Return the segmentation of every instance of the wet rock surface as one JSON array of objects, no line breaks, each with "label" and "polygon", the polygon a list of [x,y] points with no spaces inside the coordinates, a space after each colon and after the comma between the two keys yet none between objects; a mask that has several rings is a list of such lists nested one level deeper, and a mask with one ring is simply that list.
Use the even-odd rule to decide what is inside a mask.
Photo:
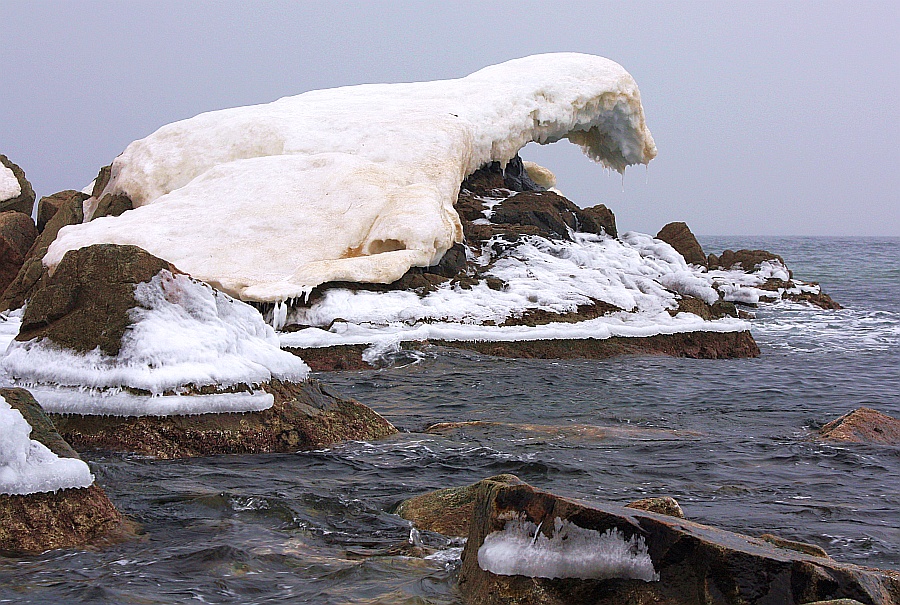
[{"label": "wet rock surface", "polygon": [[862,407],[852,411],[824,425],[820,430],[820,438],[825,440],[886,445],[900,446],[900,419],[884,414],[874,409]]},{"label": "wet rock surface", "polygon": [[639,500],[626,504],[626,508],[630,508],[657,513],[678,518],[685,519],[686,517],[681,507],[675,499],[671,497],[654,497]]},{"label": "wet rock surface", "polygon": [[4,200],[0,200],[0,212],[8,211],[10,210],[20,212],[30,217],[32,213],[36,196],[31,184],[27,179],[23,170],[16,164],[11,161],[7,156],[0,154],[0,164],[11,170],[19,184],[20,192],[18,195]]},{"label": "wet rock surface", "polygon": [[62,436],[77,450],[131,452],[166,459],[227,454],[285,453],[325,446],[346,440],[370,440],[385,437],[397,432],[393,425],[371,409],[355,400],[343,396],[317,380],[310,379],[299,384],[274,380],[260,387],[275,397],[275,404],[267,410],[243,413],[214,413],[183,416],[164,416],[121,417],[53,414],[51,418]]},{"label": "wet rock surface", "polygon": [[[758,605],[773,603],[792,605],[832,599],[855,599],[869,604],[891,605],[900,599],[900,573],[859,567],[778,547],[766,541],[663,515],[621,507],[591,504],[555,496],[527,485],[485,481],[480,488],[459,575],[459,587],[468,602],[488,605],[515,603],[519,605],[590,603],[596,605],[628,604],[641,605],[749,604]],[[479,564],[478,552],[488,534],[504,529],[508,518],[527,518],[548,536],[556,518],[599,532],[617,528],[627,539],[636,536],[644,540],[659,580],[648,582],[630,579],[591,580],[575,578],[549,578],[499,575],[483,570]]]}]

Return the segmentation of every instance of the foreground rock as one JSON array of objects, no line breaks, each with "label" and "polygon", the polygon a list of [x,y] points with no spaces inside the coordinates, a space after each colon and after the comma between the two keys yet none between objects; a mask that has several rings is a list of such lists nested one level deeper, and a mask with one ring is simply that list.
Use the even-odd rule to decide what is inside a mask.
[{"label": "foreground rock", "polygon": [[31,216],[35,199],[35,193],[24,172],[20,167],[11,161],[7,156],[0,154],[0,212],[12,210]]},{"label": "foreground rock", "polygon": [[[99,486],[93,484],[89,486],[23,494],[0,494],[0,551],[15,554],[41,552],[49,549],[75,547],[119,540],[131,534],[134,526],[123,518]],[[32,428],[31,438],[45,446],[60,458],[78,458],[77,454],[60,436],[37,402],[25,389],[0,389],[0,396],[14,409],[19,411]]]},{"label": "foreground rock", "polygon": [[[635,605],[760,604],[799,605],[815,601],[847,599],[878,605],[892,605],[900,600],[900,573],[839,563],[828,558],[806,554],[762,540],[663,515],[626,508],[592,504],[566,499],[520,484],[485,481],[480,488],[459,575],[459,587],[468,602],[489,605],[506,603],[553,605],[588,603],[597,605],[630,603]],[[525,567],[538,558],[530,549],[542,549],[545,561],[573,559],[568,568],[595,578],[563,577],[550,578],[521,575],[502,575],[485,570],[506,565]],[[617,555],[603,561],[598,552],[614,547],[617,542],[624,545]],[[557,526],[575,536],[566,548],[562,536],[552,537]],[[532,528],[536,535],[529,539],[517,538],[516,528]],[[492,549],[483,548],[489,535]],[[495,548],[506,543],[506,551]]]},{"label": "foreground rock", "polygon": [[287,453],[323,447],[347,440],[375,440],[398,432],[391,423],[371,409],[355,400],[343,396],[317,380],[310,379],[301,383],[292,383],[273,380],[261,388],[275,396],[275,404],[264,411],[241,413],[211,413],[188,415],[125,417],[68,414],[51,416],[61,435],[79,451],[97,450],[104,451],[132,452],[164,459],[232,454]]},{"label": "foreground rock", "polygon": [[900,446],[900,420],[873,409],[863,407],[852,411],[823,426],[820,430],[820,437],[825,440]]}]

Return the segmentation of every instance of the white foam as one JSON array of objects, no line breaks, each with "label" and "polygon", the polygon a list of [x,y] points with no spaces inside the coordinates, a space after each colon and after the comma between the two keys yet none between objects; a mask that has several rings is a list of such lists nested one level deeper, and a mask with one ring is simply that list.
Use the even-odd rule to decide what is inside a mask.
[{"label": "white foam", "polygon": [[[52,269],[68,250],[103,242],[136,245],[175,264],[178,268],[245,300],[280,301],[305,295],[317,284],[334,280],[391,283],[413,266],[431,266],[463,235],[454,206],[462,179],[491,160],[506,163],[528,142],[551,143],[567,137],[599,163],[622,172],[627,165],[650,162],[657,152],[645,122],[638,89],[630,75],[618,64],[603,58],[571,52],[528,57],[489,67],[462,79],[421,83],[359,86],[311,92],[262,105],[211,112],[168,125],[146,138],[133,143],[112,163],[111,178],[103,193],[126,193],[138,208],[126,213],[64,228],[43,261]],[[98,200],[85,201],[87,221]]]},{"label": "white foam", "polygon": [[622,532],[614,528],[602,533],[581,527],[556,517],[551,538],[544,535],[534,523],[518,518],[507,521],[503,530],[489,533],[477,553],[480,569],[499,575],[521,575],[531,577],[556,578],[605,579],[615,578],[638,579],[648,582],[659,580],[643,538],[637,535],[626,540]]},{"label": "white foam", "polygon": [[52,492],[60,489],[89,487],[94,479],[87,464],[79,459],[59,457],[42,444],[30,438],[32,429],[19,411],[13,408],[0,396],[0,494],[27,494],[41,492]]},{"label": "white foam", "polygon": [[4,165],[0,164],[0,201],[8,200],[16,197],[21,194],[21,185],[11,169]]},{"label": "white foam", "polygon": [[[19,384],[83,387],[91,389],[112,389],[128,387],[149,391],[155,395],[187,385],[227,387],[238,384],[261,384],[274,378],[300,382],[308,376],[309,368],[297,357],[281,350],[275,333],[255,309],[185,275],[162,271],[150,281],[135,285],[135,298],[139,305],[131,311],[133,323],[123,337],[119,354],[113,358],[97,349],[84,354],[62,349],[47,340],[21,342],[12,341],[0,365]],[[161,409],[174,413],[198,413],[204,411],[248,411],[260,409],[262,399],[242,396],[208,397],[185,396],[171,399],[145,398],[148,414],[161,414]],[[136,415],[134,400],[122,396],[110,397],[83,397],[81,407],[66,410],[82,413]],[[122,405],[117,411],[116,400]],[[178,412],[177,405],[185,406]]]}]

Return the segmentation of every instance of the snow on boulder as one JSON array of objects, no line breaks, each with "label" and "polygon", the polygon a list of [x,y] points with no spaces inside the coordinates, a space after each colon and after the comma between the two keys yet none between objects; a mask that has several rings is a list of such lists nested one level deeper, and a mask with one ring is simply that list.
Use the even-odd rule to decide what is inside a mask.
[{"label": "snow on boulder", "polygon": [[[280,350],[275,334],[255,309],[179,272],[175,267],[133,246],[97,245],[68,253],[55,272],[32,296],[23,316],[21,330],[0,365],[18,383],[33,385],[32,391],[47,411],[85,414],[158,415],[260,410],[270,408],[274,400],[271,394],[250,389],[274,379],[302,382],[308,375],[308,368],[299,358]],[[184,389],[202,393],[182,397]]]},{"label": "snow on boulder", "polygon": [[365,85],[310,92],[261,105],[211,112],[168,125],[132,144],[112,163],[110,182],[85,203],[86,222],[104,195],[120,194],[132,199],[135,210],[63,229],[43,260],[49,268],[58,265],[67,251],[98,243],[135,244],[228,293],[245,300],[274,302],[308,294],[313,287],[328,281],[391,283],[412,267],[432,266],[464,235],[454,206],[462,179],[493,160],[506,164],[529,141],[544,144],[567,138],[594,160],[620,172],[629,165],[650,162],[657,150],[645,122],[638,89],[631,76],[617,63],[598,57],[570,52],[527,57],[488,67],[458,80],[416,83]]},{"label": "snow on boulder", "polygon": [[30,216],[32,212],[35,199],[35,194],[31,185],[25,176],[24,172],[20,167],[9,160],[7,156],[0,154],[0,211],[14,210]]}]

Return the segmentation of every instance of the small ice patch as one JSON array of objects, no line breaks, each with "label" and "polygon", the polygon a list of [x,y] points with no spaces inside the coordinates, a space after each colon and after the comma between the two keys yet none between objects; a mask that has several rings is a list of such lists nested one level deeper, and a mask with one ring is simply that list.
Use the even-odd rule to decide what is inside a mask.
[{"label": "small ice patch", "polygon": [[89,487],[94,479],[86,463],[77,458],[60,458],[44,445],[30,438],[32,429],[19,411],[13,408],[0,396],[0,493],[21,495],[39,492],[53,492],[60,489]]},{"label": "small ice patch", "polygon": [[17,197],[21,194],[21,186],[12,170],[4,165],[0,164],[0,201],[3,201]]},{"label": "small ice patch", "polygon": [[547,538],[534,523],[521,518],[509,520],[502,531],[491,532],[477,552],[480,569],[500,575],[522,575],[530,577],[595,579],[623,578],[643,580],[647,582],[659,580],[643,538],[638,535],[626,540],[621,530],[613,528],[603,533],[583,528],[557,517],[554,522],[553,536]]}]

